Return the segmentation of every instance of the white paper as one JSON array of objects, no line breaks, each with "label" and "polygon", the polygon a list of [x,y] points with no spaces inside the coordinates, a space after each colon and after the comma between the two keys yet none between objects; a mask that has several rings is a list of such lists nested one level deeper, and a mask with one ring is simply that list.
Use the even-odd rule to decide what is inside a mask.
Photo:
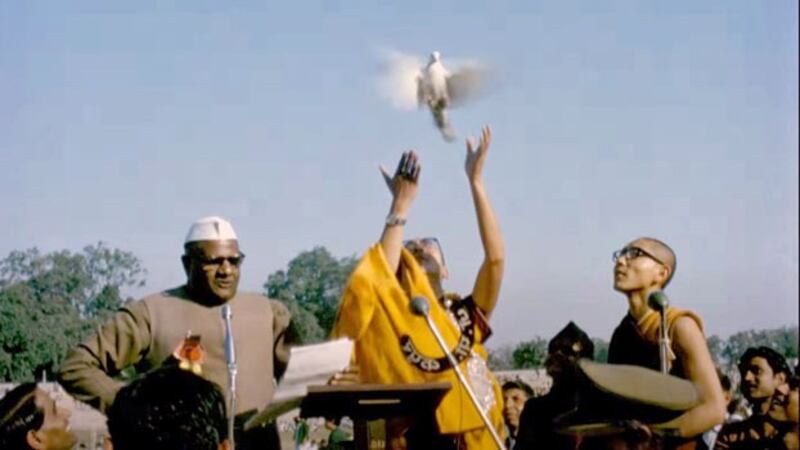
[{"label": "white paper", "polygon": [[293,347],[291,351],[288,366],[278,386],[272,402],[278,402],[297,397],[306,396],[308,386],[317,385],[326,385],[333,375],[346,369],[349,365],[353,348],[353,341],[344,337],[343,339],[305,346]]}]

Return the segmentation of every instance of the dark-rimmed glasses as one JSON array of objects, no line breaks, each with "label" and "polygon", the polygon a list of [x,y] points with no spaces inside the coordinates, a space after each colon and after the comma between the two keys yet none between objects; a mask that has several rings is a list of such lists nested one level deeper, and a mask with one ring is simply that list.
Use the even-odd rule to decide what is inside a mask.
[{"label": "dark-rimmed glasses", "polygon": [[613,252],[612,257],[612,261],[616,263],[620,259],[624,257],[629,261],[643,256],[648,257],[652,259],[660,264],[665,265],[663,262],[651,254],[637,247],[630,246]]},{"label": "dark-rimmed glasses", "polygon": [[240,267],[244,260],[246,255],[240,252],[238,255],[228,257],[206,258],[197,255],[193,255],[192,258],[197,261],[205,268],[216,268],[220,267],[227,261],[231,266],[236,267]]}]

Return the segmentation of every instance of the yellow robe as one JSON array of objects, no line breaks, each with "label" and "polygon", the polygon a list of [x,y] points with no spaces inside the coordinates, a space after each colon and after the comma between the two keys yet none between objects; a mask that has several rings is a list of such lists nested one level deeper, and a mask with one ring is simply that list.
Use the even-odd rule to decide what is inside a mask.
[{"label": "yellow robe", "polygon": [[[496,447],[466,391],[461,386],[453,370],[449,369],[438,372],[427,372],[408,362],[401,348],[400,337],[408,335],[420,354],[433,358],[445,357],[423,318],[413,314],[409,307],[410,298],[420,295],[429,299],[431,318],[437,325],[449,348],[454,348],[459,340],[460,331],[437,300],[425,273],[408,250],[402,249],[400,265],[402,285],[390,268],[380,245],[376,244],[369,249],[356,268],[345,290],[332,334],[336,337],[349,337],[355,341],[354,356],[363,382],[370,383],[419,383],[449,381],[453,387],[444,397],[435,413],[440,432],[444,434],[462,434],[468,449],[491,449]],[[495,377],[489,372],[496,401],[487,413],[499,434],[503,436],[502,393]],[[487,354],[480,342],[484,339],[476,326],[473,350],[486,360]],[[467,375],[467,359],[460,363],[461,370]]]}]

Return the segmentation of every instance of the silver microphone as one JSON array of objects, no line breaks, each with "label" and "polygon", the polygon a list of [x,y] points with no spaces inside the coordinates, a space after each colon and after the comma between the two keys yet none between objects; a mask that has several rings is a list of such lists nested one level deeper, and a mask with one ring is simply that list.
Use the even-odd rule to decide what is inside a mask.
[{"label": "silver microphone", "polygon": [[668,335],[667,318],[666,314],[669,303],[669,299],[661,290],[650,293],[647,299],[649,307],[659,312],[660,318],[659,341],[660,370],[664,374],[668,374],[669,370],[668,349],[670,344]]},{"label": "silver microphone", "polygon": [[479,414],[494,440],[499,450],[506,450],[505,446],[490,420],[482,408],[471,386],[466,379],[459,366],[458,362],[449,349],[438,328],[429,315],[430,307],[428,300],[422,296],[416,296],[411,299],[410,304],[411,309],[414,314],[425,318],[427,323],[437,342],[445,354],[455,372],[458,379],[461,384],[467,392],[470,399]]},{"label": "silver microphone", "polygon": [[231,308],[229,304],[224,304],[221,309],[221,313],[225,329],[224,338],[224,349],[228,372],[228,386],[230,394],[228,418],[228,437],[230,442],[231,450],[235,450],[234,429],[234,422],[236,411],[236,383],[237,369],[235,351],[235,347],[231,320],[232,316]]}]

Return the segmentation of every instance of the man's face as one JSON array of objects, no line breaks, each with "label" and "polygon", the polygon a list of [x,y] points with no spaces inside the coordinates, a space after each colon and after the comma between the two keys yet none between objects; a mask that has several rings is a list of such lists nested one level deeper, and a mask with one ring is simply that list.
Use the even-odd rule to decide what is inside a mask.
[{"label": "man's face", "polygon": [[773,419],[780,422],[789,422],[798,423],[800,420],[800,405],[798,402],[798,397],[799,391],[797,387],[790,389],[788,384],[783,384],[775,390],[768,414]]},{"label": "man's face", "polygon": [[516,388],[510,388],[503,391],[504,404],[503,407],[503,416],[508,426],[514,429],[519,428],[519,419],[528,396],[524,390]]},{"label": "man's face", "polygon": [[617,258],[614,267],[614,289],[624,293],[642,290],[650,290],[660,288],[666,280],[669,269],[659,261],[657,255],[662,252],[658,245],[646,239],[638,239],[626,245],[621,251],[621,256]]},{"label": "man's face", "polygon": [[780,385],[785,382],[783,374],[775,374],[765,358],[756,356],[752,358],[744,367],[741,387],[742,393],[746,399],[750,401],[767,398],[772,396]]},{"label": "man's face", "polygon": [[34,443],[39,448],[47,450],[67,450],[72,448],[76,442],[76,438],[69,430],[69,419],[71,415],[69,411],[56,405],[55,401],[43,390],[37,389],[35,396],[35,400],[36,406],[44,413],[44,420],[41,427],[34,432],[35,436]]},{"label": "man's face", "polygon": [[240,267],[244,256],[239,250],[237,240],[227,240],[223,241],[203,241],[193,242],[183,260],[188,279],[188,284],[194,293],[214,302],[224,303],[234,297],[237,291],[240,274]]}]

